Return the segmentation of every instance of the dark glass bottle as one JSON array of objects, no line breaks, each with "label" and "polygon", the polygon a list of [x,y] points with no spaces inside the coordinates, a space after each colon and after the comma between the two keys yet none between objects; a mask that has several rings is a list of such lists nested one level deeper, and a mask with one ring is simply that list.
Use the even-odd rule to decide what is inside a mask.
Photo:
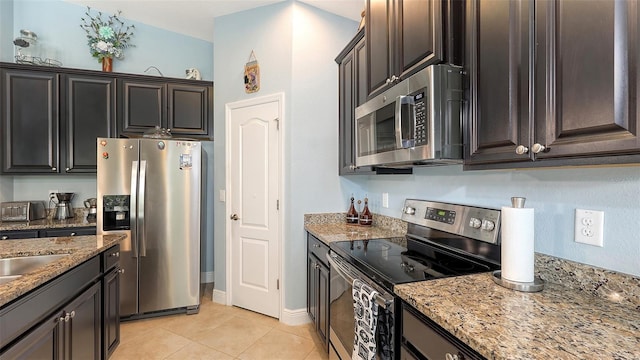
[{"label": "dark glass bottle", "polygon": [[359,217],[359,224],[361,225],[365,225],[369,226],[372,225],[373,219],[372,213],[370,211],[368,207],[368,198],[364,197],[364,207]]},{"label": "dark glass bottle", "polygon": [[358,213],[355,208],[354,203],[354,198],[353,195],[350,199],[350,206],[346,215],[346,222],[349,224],[357,224],[359,219],[358,214]]}]

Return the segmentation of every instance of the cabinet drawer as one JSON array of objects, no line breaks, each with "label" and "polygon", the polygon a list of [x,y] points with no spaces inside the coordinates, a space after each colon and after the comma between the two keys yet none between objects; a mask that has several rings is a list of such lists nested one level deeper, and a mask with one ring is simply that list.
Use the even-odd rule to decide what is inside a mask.
[{"label": "cabinet drawer", "polygon": [[119,263],[120,255],[120,245],[115,245],[102,253],[103,261],[102,259],[103,269],[104,274],[109,270],[114,267]]},{"label": "cabinet drawer", "polygon": [[71,228],[51,229],[41,230],[41,237],[60,237],[77,236],[92,235],[96,235],[96,227],[79,227],[75,228]]},{"label": "cabinet drawer", "polygon": [[0,240],[22,239],[33,238],[38,238],[39,233],[37,229],[33,231],[1,231],[0,234]]},{"label": "cabinet drawer", "polygon": [[314,236],[308,233],[308,251],[312,253],[324,264],[328,267],[327,258],[327,254],[329,250],[329,246],[328,246]]}]

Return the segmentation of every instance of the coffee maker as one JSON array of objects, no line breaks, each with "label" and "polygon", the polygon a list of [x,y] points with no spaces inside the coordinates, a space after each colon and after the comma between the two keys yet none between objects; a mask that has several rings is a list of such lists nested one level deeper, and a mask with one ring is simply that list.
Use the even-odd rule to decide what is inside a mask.
[{"label": "coffee maker", "polygon": [[62,220],[74,217],[74,211],[71,205],[71,201],[75,193],[54,193],[57,199],[55,211],[53,219],[58,220]]},{"label": "coffee maker", "polygon": [[96,221],[97,211],[97,199],[95,198],[89,198],[84,201],[85,208],[89,209],[88,210],[87,219],[89,221]]}]

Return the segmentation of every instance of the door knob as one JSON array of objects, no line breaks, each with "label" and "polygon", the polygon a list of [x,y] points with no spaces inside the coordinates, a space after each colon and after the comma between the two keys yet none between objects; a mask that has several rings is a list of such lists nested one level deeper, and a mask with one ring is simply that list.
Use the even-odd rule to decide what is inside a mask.
[{"label": "door knob", "polygon": [[239,218],[237,214],[232,214],[230,217],[231,220],[237,221]]}]

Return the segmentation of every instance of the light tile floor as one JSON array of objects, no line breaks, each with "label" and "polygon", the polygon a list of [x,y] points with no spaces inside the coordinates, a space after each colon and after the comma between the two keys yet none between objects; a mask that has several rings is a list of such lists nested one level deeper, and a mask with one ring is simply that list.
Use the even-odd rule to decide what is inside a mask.
[{"label": "light tile floor", "polygon": [[236,307],[221,305],[213,302],[209,299],[202,298],[200,312],[194,315],[183,314],[121,323],[121,343],[109,360],[136,359],[181,359],[263,359],[304,360],[329,359],[312,325],[289,326],[281,323],[276,319]]}]

